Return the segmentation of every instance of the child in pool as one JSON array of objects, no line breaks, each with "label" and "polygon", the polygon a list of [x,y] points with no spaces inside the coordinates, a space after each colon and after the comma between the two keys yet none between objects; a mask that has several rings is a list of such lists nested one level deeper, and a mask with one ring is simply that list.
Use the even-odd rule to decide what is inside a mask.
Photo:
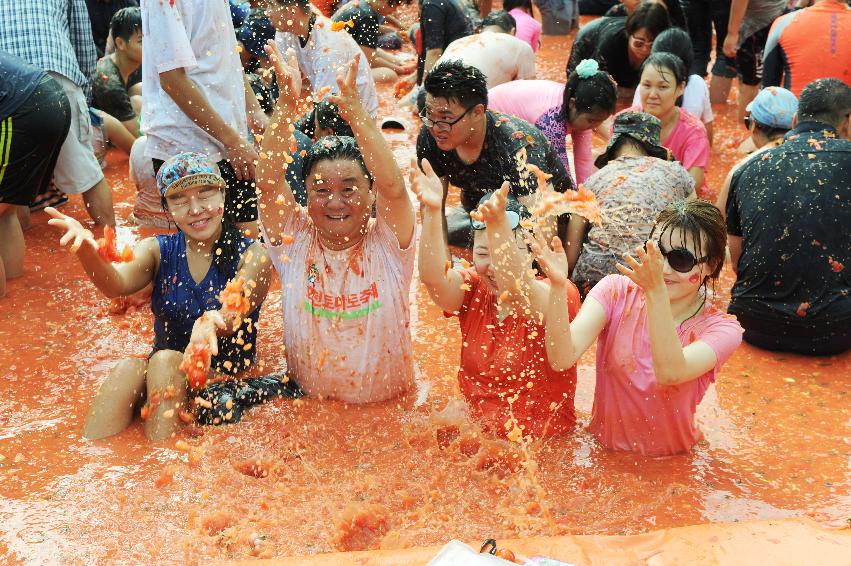
[{"label": "child in pool", "polygon": [[[419,259],[419,275],[433,301],[450,316],[458,315],[463,342],[458,377],[461,391],[475,416],[488,431],[517,440],[520,434],[537,438],[564,433],[573,429],[575,418],[573,405],[576,382],[576,367],[565,366],[554,370],[548,363],[544,340],[544,322],[521,303],[507,300],[515,286],[508,280],[504,266],[506,256],[514,255],[524,271],[531,268],[531,257],[527,251],[520,222],[529,213],[514,197],[508,197],[508,182],[496,192],[485,195],[479,208],[485,222],[473,221],[473,269],[457,270],[451,267],[449,252],[443,240],[441,208],[443,189],[428,160],[421,161],[424,173],[412,178],[412,187],[420,202],[423,223]],[[579,306],[578,290],[569,282],[559,288],[571,313],[575,315]],[[546,281],[535,282],[543,287],[549,287]]]},{"label": "child in pool", "polygon": [[570,367],[597,340],[595,392],[590,430],[605,448],[659,456],[687,451],[702,438],[694,418],[695,409],[720,369],[742,341],[742,328],[733,317],[706,306],[706,283],[718,277],[725,257],[726,233],[720,211],[707,201],[688,199],[672,203],[659,214],[645,248],[637,248],[638,259],[625,255],[625,265],[616,266],[621,274],[606,276],[591,290],[573,322],[568,321],[564,287],[568,284],[566,259],[560,241],[554,237],[551,248],[543,237],[537,236],[531,247],[551,283],[549,289],[534,285],[530,289],[530,302],[545,306],[551,314],[546,320],[546,345],[549,362],[556,370]]},{"label": "child in pool", "polygon": [[410,332],[409,296],[414,260],[415,213],[400,170],[386,141],[360,100],[356,83],[359,54],[338,72],[339,94],[329,97],[353,131],[354,136],[327,136],[315,142],[306,154],[304,168],[308,202],[303,208],[295,200],[284,173],[286,157],[293,147],[286,126],[296,121],[301,78],[293,51],[288,64],[271,41],[267,48],[281,91],[272,119],[273,129],[262,140],[257,185],[262,230],[284,291],[283,321],[288,371],[308,395],[358,403],[387,400],[413,388],[413,358]]},{"label": "child in pool", "polygon": [[[103,294],[111,298],[130,295],[149,285],[153,286],[151,307],[154,314],[154,348],[148,359],[128,358],[118,363],[101,386],[91,406],[82,434],[89,439],[103,438],[124,430],[132,421],[137,406],[146,396],[150,413],[144,424],[146,437],[155,442],[171,436],[188,417],[186,374],[180,370],[184,350],[192,343],[208,343],[213,357],[211,367],[217,373],[236,375],[249,368],[255,357],[255,345],[257,317],[269,286],[271,265],[264,247],[243,235],[224,214],[225,184],[215,163],[200,153],[181,153],[164,163],[157,175],[157,183],[165,206],[179,232],[143,239],[133,250],[134,259],[126,263],[112,264],[102,258],[92,234],[76,220],[51,208],[45,209],[52,218],[48,223],[66,231],[59,242],[76,253],[88,277]],[[241,321],[222,309],[218,296],[229,280],[244,279],[243,293],[249,302],[248,314]]]}]

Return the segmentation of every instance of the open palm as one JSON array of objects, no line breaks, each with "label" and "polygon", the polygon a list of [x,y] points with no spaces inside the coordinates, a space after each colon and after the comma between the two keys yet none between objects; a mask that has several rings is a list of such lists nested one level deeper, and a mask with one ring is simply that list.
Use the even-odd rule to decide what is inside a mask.
[{"label": "open palm", "polygon": [[558,236],[554,236],[550,244],[547,243],[545,236],[536,229],[534,234],[529,240],[530,247],[544,272],[553,284],[564,284],[567,282],[569,269],[566,255],[561,241]]},{"label": "open palm", "polygon": [[422,159],[422,171],[417,167],[415,159],[412,159],[410,177],[411,188],[417,197],[422,206],[433,210],[437,210],[441,209],[443,201],[443,186],[427,159]]}]

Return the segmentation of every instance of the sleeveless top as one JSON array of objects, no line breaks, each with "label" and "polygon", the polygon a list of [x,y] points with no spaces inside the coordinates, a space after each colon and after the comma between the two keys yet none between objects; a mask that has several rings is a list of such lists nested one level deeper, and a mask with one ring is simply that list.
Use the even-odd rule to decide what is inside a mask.
[{"label": "sleeveless top", "polygon": [[[192,277],[187,261],[185,236],[181,231],[176,233],[156,236],[160,251],[160,265],[153,281],[151,308],[155,317],[154,326],[154,344],[152,352],[167,349],[183,352],[188,344],[194,323],[205,311],[220,309],[221,304],[217,297],[230,279],[236,274],[241,256],[255,241],[244,236],[238,245],[239,255],[230,265],[226,265],[222,271],[212,264],[203,279],[197,284]],[[211,368],[218,372],[234,375],[249,367],[255,359],[256,331],[260,308],[259,304],[233,335],[218,337],[219,354],[212,359]],[[250,344],[251,348],[245,349],[245,344]]]}]

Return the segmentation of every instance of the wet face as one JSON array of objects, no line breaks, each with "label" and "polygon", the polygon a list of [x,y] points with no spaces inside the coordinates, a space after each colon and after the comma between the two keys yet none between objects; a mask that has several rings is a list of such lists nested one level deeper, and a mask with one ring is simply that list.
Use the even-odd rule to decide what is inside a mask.
[{"label": "wet face", "polygon": [[481,104],[468,109],[460,105],[457,101],[443,98],[437,98],[427,95],[424,115],[429,122],[424,122],[427,126],[439,149],[443,151],[449,151],[453,150],[469,141],[474,132],[474,126],[483,118],[485,110]]},{"label": "wet face", "polygon": [[126,41],[121,38],[117,38],[115,42],[116,48],[124,54],[128,59],[136,64],[142,65],[142,32],[140,30],[133,33]]},{"label": "wet face", "polygon": [[[497,282],[494,269],[491,260],[490,250],[486,230],[474,230],[473,263],[475,270],[485,283],[490,291],[495,294],[499,292],[499,288]],[[513,232],[515,238],[514,243],[521,251],[525,255],[529,254],[520,229],[518,229]]]},{"label": "wet face", "polygon": [[339,159],[318,161],[307,176],[306,183],[308,200],[307,204],[308,212],[324,243],[337,249],[344,249],[360,241],[366,230],[374,197],[369,181],[359,163],[351,160]]},{"label": "wet face", "polygon": [[[672,301],[696,295],[699,289],[711,274],[714,267],[711,260],[695,264],[693,268],[685,273],[673,269],[666,257],[663,266],[663,276],[669,297]],[[679,248],[687,249],[697,260],[706,256],[706,237],[705,233],[700,233],[701,243],[699,247],[690,234],[678,228],[669,227],[660,236],[657,241],[661,251],[666,252]]]},{"label": "wet face", "polygon": [[220,233],[225,202],[223,189],[215,186],[203,185],[184,189],[174,192],[166,197],[166,206],[176,225],[188,238],[198,241],[206,241],[215,240]]},{"label": "wet face", "polygon": [[589,112],[578,113],[575,109],[575,103],[571,99],[569,111],[569,121],[572,129],[576,131],[593,130],[600,126],[612,114],[604,110],[595,109]]},{"label": "wet face", "polygon": [[643,71],[640,84],[640,97],[643,110],[661,120],[675,107],[678,98],[684,92],[684,85],[676,83],[676,79],[672,69],[660,68],[650,64]]},{"label": "wet face", "polygon": [[651,52],[654,36],[645,28],[639,28],[635,33],[629,36],[628,41],[628,48],[631,59],[635,67],[640,66],[649,56]]}]

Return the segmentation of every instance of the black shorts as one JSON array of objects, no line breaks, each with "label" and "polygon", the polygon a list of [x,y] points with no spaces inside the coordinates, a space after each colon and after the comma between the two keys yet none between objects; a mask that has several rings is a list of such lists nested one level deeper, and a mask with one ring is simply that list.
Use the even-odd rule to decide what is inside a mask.
[{"label": "black shorts", "polygon": [[753,86],[759,85],[762,80],[763,68],[763,54],[771,26],[770,25],[757,31],[743,40],[736,54],[736,68],[738,73],[739,79],[744,85]]},{"label": "black shorts", "polygon": [[63,143],[68,133],[71,122],[71,110],[69,101],[61,85],[49,76],[45,76],[39,83],[29,98],[11,115],[0,121],[0,203],[29,206],[37,194],[45,192],[50,181]]},{"label": "black shorts", "polygon": [[[225,198],[225,213],[236,223],[254,222],[258,220],[257,200],[254,180],[238,180],[231,164],[226,160],[222,160],[217,163],[222,177],[225,181],[227,188]],[[157,159],[152,159],[155,176],[164,161]]]}]

